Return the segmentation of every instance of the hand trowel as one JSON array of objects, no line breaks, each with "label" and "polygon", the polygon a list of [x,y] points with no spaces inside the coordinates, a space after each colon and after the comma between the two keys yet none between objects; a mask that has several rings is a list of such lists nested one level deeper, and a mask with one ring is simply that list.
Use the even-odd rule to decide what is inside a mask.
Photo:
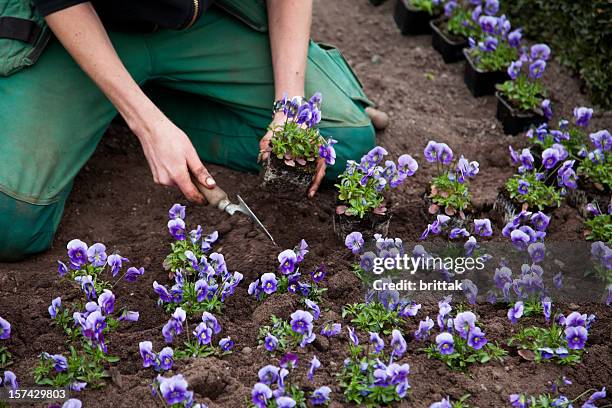
[{"label": "hand trowel", "polygon": [[232,217],[236,212],[240,212],[248,216],[254,224],[260,227],[261,229],[276,247],[277,245],[272,236],[262,223],[245,202],[238,194],[237,196],[238,204],[235,204],[230,201],[226,192],[217,185],[211,189],[207,188],[196,181],[198,180],[193,179],[194,183],[210,205],[211,205],[222,211],[226,212]]}]

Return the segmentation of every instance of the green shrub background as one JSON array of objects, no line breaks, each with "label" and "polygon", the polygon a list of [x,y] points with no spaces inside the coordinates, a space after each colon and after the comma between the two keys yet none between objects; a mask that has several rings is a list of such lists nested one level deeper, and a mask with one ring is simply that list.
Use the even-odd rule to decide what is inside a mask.
[{"label": "green shrub background", "polygon": [[548,42],[556,59],[580,75],[583,80],[592,103],[606,109],[612,109],[612,0],[510,0],[501,2],[506,13],[515,27],[523,27],[525,35],[530,38]]}]

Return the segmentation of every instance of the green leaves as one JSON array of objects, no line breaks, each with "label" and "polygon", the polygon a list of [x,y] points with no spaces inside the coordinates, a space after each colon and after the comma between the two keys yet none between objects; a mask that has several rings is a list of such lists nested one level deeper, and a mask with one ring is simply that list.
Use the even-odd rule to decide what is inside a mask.
[{"label": "green leaves", "polygon": [[540,80],[536,80],[532,81],[528,80],[525,74],[521,73],[514,81],[509,80],[497,86],[497,88],[510,102],[514,107],[523,112],[528,112],[537,111],[540,107],[543,98],[546,94],[546,91]]},{"label": "green leaves", "polygon": [[[536,170],[522,174],[516,174],[506,182],[505,186],[511,198],[520,203],[527,203],[532,208],[536,208],[542,211],[548,207],[560,207],[562,199],[560,193],[554,185],[547,185],[545,181],[538,180],[536,177]],[[526,180],[529,184],[528,190],[527,194],[521,194],[518,190],[520,180]]]},{"label": "green leaves", "polygon": [[[425,11],[431,15],[433,15],[434,14],[434,6],[432,0],[410,0],[409,2],[415,9]],[[437,9],[439,9],[439,7],[435,7]]]},{"label": "green leaves", "polygon": [[104,386],[104,379],[109,377],[106,368],[109,364],[118,362],[120,358],[113,356],[108,356],[96,347],[89,345],[85,345],[82,351],[78,351],[74,346],[70,346],[70,354],[67,358],[68,366],[67,370],[60,372],[56,372],[54,368],[54,363],[52,359],[46,359],[41,355],[39,362],[33,373],[36,384],[57,387],[67,387],[76,382],[86,382],[88,388],[100,388]]},{"label": "green leaves", "polygon": [[[341,389],[342,389],[347,402],[353,403],[360,406],[364,406],[370,408],[377,408],[383,405],[387,405],[392,402],[402,400],[397,393],[393,384],[386,387],[378,386],[373,386],[375,379],[373,374],[376,364],[376,360],[369,356],[359,359],[352,358],[349,363],[343,367],[342,371],[338,375]],[[366,370],[361,369],[362,364],[367,366]]]},{"label": "green leaves", "polygon": [[400,329],[403,321],[397,311],[389,311],[379,302],[372,302],[368,303],[355,303],[344,306],[342,313],[343,318],[348,317],[352,318],[351,323],[361,331],[368,332],[382,333],[388,336],[395,329]]},{"label": "green leaves", "polygon": [[362,218],[368,213],[382,205],[384,198],[381,193],[376,190],[376,180],[373,178],[369,178],[365,186],[360,183],[363,173],[359,171],[355,171],[351,174],[345,171],[339,177],[340,183],[335,185],[338,189],[338,199],[348,205],[346,212],[347,215],[353,215]]},{"label": "green leaves", "polygon": [[450,180],[448,171],[446,171],[432,179],[432,188],[433,186],[431,197],[433,202],[443,208],[443,209],[449,207],[458,211],[462,211],[468,208],[471,202],[471,196],[468,190],[468,184],[467,180],[463,183],[459,183],[455,177],[455,181]]},{"label": "green leaves", "polygon": [[313,161],[318,157],[319,153],[318,149],[320,145],[325,143],[324,139],[316,128],[306,128],[288,120],[284,125],[271,128],[273,135],[271,141],[271,146],[272,152],[278,159],[283,160],[287,155],[293,159],[303,159],[309,161]]},{"label": "green leaves", "polygon": [[449,33],[455,36],[462,37],[466,39],[470,37],[476,37],[480,31],[480,27],[471,19],[471,11],[458,6],[458,7],[454,9],[452,17],[448,20],[447,27]]},{"label": "green leaves", "polygon": [[469,346],[465,340],[454,334],[454,352],[446,355],[440,353],[436,344],[431,344],[423,350],[428,357],[442,361],[446,363],[448,367],[454,370],[464,371],[471,365],[477,363],[484,364],[492,360],[503,361],[503,357],[507,356],[507,352],[496,344],[488,342],[481,350],[476,350]]},{"label": "green leaves", "polygon": [[[567,347],[567,342],[564,337],[563,328],[554,323],[548,328],[534,326],[523,328],[513,337],[508,340],[508,345],[520,349],[533,351],[536,362],[548,361],[543,359],[539,348],[550,348],[554,350],[560,347]],[[575,350],[569,349],[567,358],[557,358],[549,361],[555,361],[562,365],[573,364],[579,362],[583,350]]]},{"label": "green leaves", "polygon": [[612,154],[607,152],[603,155],[604,159],[602,163],[594,163],[588,158],[581,161],[578,170],[578,174],[583,176],[595,183],[597,183],[604,187],[608,191],[612,190]]},{"label": "green leaves", "polygon": [[585,221],[585,224],[589,227],[590,231],[589,235],[587,237],[588,240],[600,241],[608,243],[612,241],[612,216],[608,214],[602,214],[590,219]]},{"label": "green leaves", "polygon": [[473,58],[474,64],[478,69],[489,72],[505,71],[512,62],[518,59],[518,53],[517,49],[512,47],[504,40],[498,42],[498,44],[495,50],[490,52],[482,51],[479,47],[475,47],[469,50],[470,56]]},{"label": "green leaves", "polygon": [[0,347],[0,369],[3,369],[12,364],[11,358],[11,354],[6,347]]}]

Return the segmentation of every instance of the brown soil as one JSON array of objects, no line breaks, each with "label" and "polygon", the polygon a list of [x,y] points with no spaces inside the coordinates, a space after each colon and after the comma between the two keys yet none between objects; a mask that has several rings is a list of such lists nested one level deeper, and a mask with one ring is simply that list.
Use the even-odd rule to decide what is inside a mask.
[{"label": "brown soil", "polygon": [[[124,326],[107,340],[110,351],[122,358],[113,379],[103,390],[88,390],[78,395],[87,407],[155,407],[147,386],[155,376],[151,370],[142,368],[137,342],[151,339],[157,351],[163,346],[161,327],[168,318],[157,306],[152,281],[167,282],[167,275],[161,266],[171,240],[166,229],[167,210],[174,202],[185,202],[179,191],[155,186],[137,140],[125,129],[117,125],[110,129],[93,158],[79,174],[52,249],[25,262],[0,265],[0,315],[13,323],[13,337],[5,344],[14,355],[13,369],[23,385],[32,385],[32,372],[39,352],[65,352],[64,336],[49,324],[47,308],[52,298],[60,295],[66,301],[79,295],[69,283],[57,280],[56,259],[65,259],[65,244],[75,237],[88,242],[104,242],[110,252],[116,250],[147,271],[137,284],[120,284],[115,288],[118,304],[140,312],[140,322]],[[445,65],[430,45],[431,36],[404,37],[399,34],[392,19],[392,0],[377,9],[364,0],[315,1],[314,38],[340,46],[360,77],[370,98],[391,116],[391,126],[379,136],[379,143],[395,154],[410,153],[422,164],[416,176],[392,195],[393,218],[389,236],[415,241],[427,224],[421,214],[422,196],[434,168],[424,163],[422,151],[429,139],[447,143],[457,152],[481,163],[481,173],[473,184],[473,195],[478,206],[492,206],[498,188],[511,173],[507,144],[522,144],[522,139],[505,136],[495,118],[495,97],[472,98],[462,79],[463,63]],[[259,368],[271,362],[267,353],[256,345],[257,329],[271,313],[286,317],[297,306],[297,299],[290,296],[275,296],[259,305],[246,296],[247,285],[262,273],[275,270],[278,249],[243,217],[229,217],[214,210],[189,206],[187,224],[201,224],[206,231],[218,230],[221,238],[217,249],[225,254],[229,268],[244,273],[245,281],[227,303],[225,313],[219,316],[224,335],[231,335],[236,344],[235,353],[226,357],[181,362],[175,367],[189,379],[198,399],[212,407],[244,407]],[[539,393],[549,391],[549,383],[564,374],[575,382],[565,390],[574,397],[586,389],[612,384],[611,309],[595,304],[580,304],[580,311],[598,315],[583,362],[572,367],[527,362],[512,352],[505,362],[472,367],[467,375],[449,371],[441,362],[428,360],[412,339],[405,361],[411,365],[411,398],[398,406],[425,407],[447,395],[456,399],[469,392],[471,407],[508,407],[507,395],[518,392]],[[316,201],[279,201],[259,188],[257,175],[240,173],[216,166],[209,166],[216,179],[232,196],[239,192],[266,225],[282,249],[294,247],[303,237],[312,247],[306,259],[306,271],[325,261],[330,271],[325,283],[328,290],[322,302],[324,317],[338,320],[342,305],[363,300],[359,280],[349,271],[353,258],[335,236],[331,227],[335,201],[333,190],[324,188]],[[315,353],[323,364],[316,376],[316,386],[329,384],[334,392],[333,407],[344,405],[334,375],[347,353],[345,335],[308,347],[302,357],[297,376],[306,389],[313,386],[305,379],[307,363]],[[556,110],[568,114],[575,105],[588,105],[577,81],[557,64],[552,62],[545,78]],[[549,240],[581,240],[583,227],[575,209],[565,205],[554,213]],[[502,307],[482,305],[475,308],[491,340],[504,341],[513,330]],[[611,127],[612,114],[598,112],[593,119],[594,128]],[[433,304],[425,304],[418,318],[437,313]],[[417,320],[407,322],[407,334],[415,330]]]}]

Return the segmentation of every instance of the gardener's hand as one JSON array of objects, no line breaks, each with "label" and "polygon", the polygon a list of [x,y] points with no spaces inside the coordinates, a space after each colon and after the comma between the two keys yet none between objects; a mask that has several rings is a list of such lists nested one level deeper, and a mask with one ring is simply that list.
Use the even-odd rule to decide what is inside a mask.
[{"label": "gardener's hand", "polygon": [[136,133],[139,138],[156,183],[167,186],[178,186],[188,200],[200,204],[206,203],[205,199],[191,179],[191,174],[201,184],[207,188],[215,188],[215,181],[200,160],[196,151],[187,135],[162,114],[156,121],[149,121],[147,129]]},{"label": "gardener's hand", "polygon": [[[258,158],[258,160],[262,162],[267,160],[270,154],[271,149],[270,145],[270,141],[273,135],[272,129],[273,129],[277,126],[282,126],[286,121],[286,115],[282,112],[277,112],[274,117],[269,127],[267,132],[260,141],[260,152]],[[326,167],[325,159],[317,159],[316,173],[312,183],[308,191],[308,197],[311,198],[315,195],[325,175]]]},{"label": "gardener's hand", "polygon": [[277,112],[268,128],[267,132],[261,140],[259,144],[260,150],[258,157],[258,161],[263,162],[269,158],[271,149],[270,144],[273,134],[272,128],[273,129],[277,127],[283,126],[287,119],[286,115],[282,112]]}]

